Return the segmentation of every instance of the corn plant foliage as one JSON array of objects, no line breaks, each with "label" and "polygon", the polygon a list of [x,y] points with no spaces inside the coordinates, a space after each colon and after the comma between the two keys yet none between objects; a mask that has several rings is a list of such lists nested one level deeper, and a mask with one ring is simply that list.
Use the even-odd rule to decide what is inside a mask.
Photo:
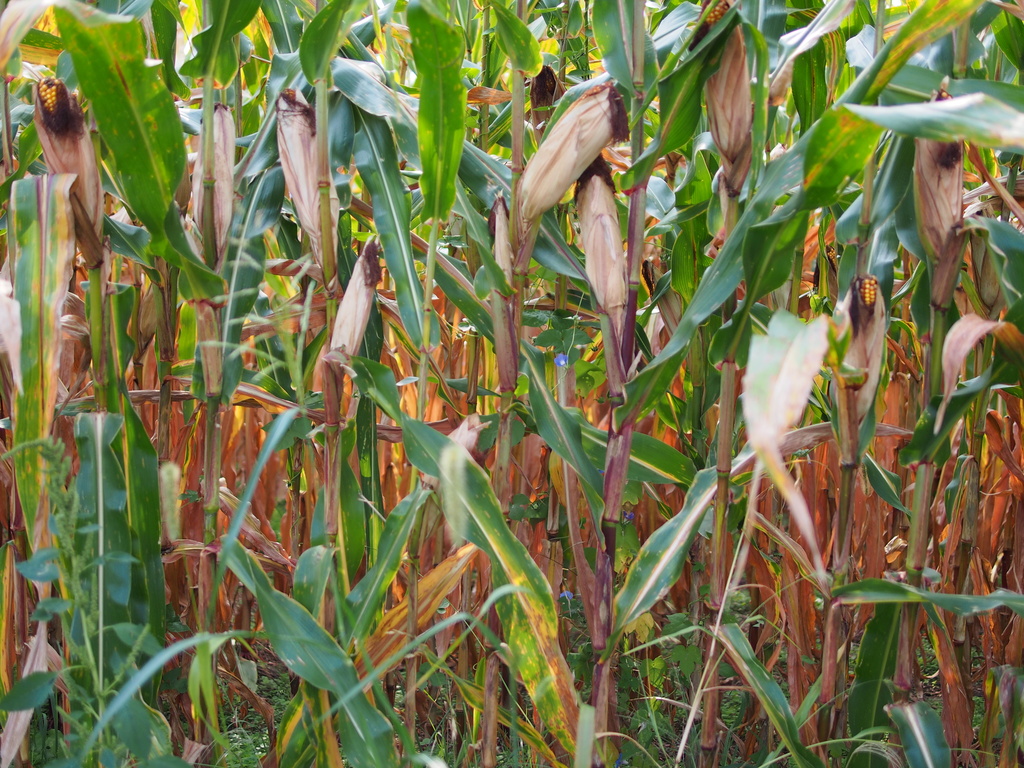
[{"label": "corn plant foliage", "polygon": [[[1018,7],[967,0],[858,4],[850,0],[612,1],[377,0],[13,0],[0,11],[0,235],[0,303],[10,322],[0,337],[0,765],[184,766],[665,765],[933,766],[1019,763],[1024,655],[1024,258],[1021,158],[1024,153],[1024,21]],[[606,194],[606,238],[588,238],[593,184]]]}]

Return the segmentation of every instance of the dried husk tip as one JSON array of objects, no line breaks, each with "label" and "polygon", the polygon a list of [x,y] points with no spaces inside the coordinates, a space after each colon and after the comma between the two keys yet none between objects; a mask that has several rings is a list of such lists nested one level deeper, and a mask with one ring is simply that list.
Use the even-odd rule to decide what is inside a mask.
[{"label": "dried husk tip", "polygon": [[540,142],[552,110],[552,106],[565,92],[565,87],[557,78],[553,69],[545,64],[535,77],[530,80],[530,119],[538,142]]},{"label": "dried husk tip", "polygon": [[576,199],[586,271],[593,295],[601,311],[607,315],[616,336],[616,345],[621,340],[624,329],[628,287],[628,281],[613,182],[608,164],[599,157],[588,168],[580,178],[576,188]]},{"label": "dried husk tip", "polygon": [[379,247],[374,240],[366,245],[357,263],[339,306],[331,338],[330,349],[331,353],[339,353],[344,357],[358,354],[376,297],[376,287],[382,275],[379,259]]},{"label": "dried husk tip", "polygon": [[722,161],[721,183],[730,197],[738,197],[749,171],[752,154],[752,130],[753,108],[747,64],[746,49],[742,29],[737,27],[732,32],[725,46],[718,71],[708,79],[705,88],[710,131]]},{"label": "dried husk tip", "polygon": [[[219,269],[225,255],[231,221],[234,191],[233,167],[234,163],[235,133],[234,121],[229,108],[222,104],[215,104],[213,116],[213,131],[214,161],[211,179],[213,183],[212,230],[214,236],[217,261],[215,268]],[[200,231],[205,235],[207,231],[206,178],[202,150],[197,157],[192,178],[193,217]],[[201,132],[199,145],[203,147],[203,136]],[[208,129],[204,124],[202,133]]]}]

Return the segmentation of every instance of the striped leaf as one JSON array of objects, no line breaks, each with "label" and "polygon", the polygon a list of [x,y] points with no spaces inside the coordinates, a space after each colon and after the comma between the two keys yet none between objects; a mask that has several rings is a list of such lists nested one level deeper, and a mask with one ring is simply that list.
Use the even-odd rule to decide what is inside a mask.
[{"label": "striped leaf", "polygon": [[[48,437],[51,429],[58,390],[58,357],[61,344],[61,313],[68,282],[68,270],[74,254],[74,238],[69,192],[75,177],[67,175],[49,175],[19,180],[12,187],[9,241],[13,247],[15,296],[20,305],[23,340],[21,347],[22,390],[14,397],[13,416],[14,448]],[[49,536],[45,524],[47,508],[43,486],[44,469],[39,451],[28,449],[15,454],[14,460],[16,481],[27,529],[35,548]]]},{"label": "striped leaf", "polygon": [[443,505],[449,521],[457,530],[461,527],[468,539],[490,555],[494,584],[510,583],[518,589],[511,598],[499,601],[496,607],[504,628],[514,670],[521,677],[537,708],[538,717],[568,751],[573,752],[579,712],[576,690],[566,660],[559,647],[556,610],[550,586],[540,569],[506,523],[487,476],[462,447],[445,438],[448,444],[440,455],[439,465]]},{"label": "striped leaf", "polygon": [[952,761],[952,754],[945,737],[942,721],[932,708],[925,701],[918,701],[911,704],[905,704],[890,706],[888,712],[897,726],[901,742],[910,768],[950,768]]},{"label": "striped leaf", "polygon": [[746,636],[738,625],[730,624],[721,628],[721,639],[729,651],[732,664],[752,689],[782,741],[790,752],[794,763],[799,768],[824,768],[822,761],[811,752],[801,741],[799,727],[784,693],[757,657]]}]

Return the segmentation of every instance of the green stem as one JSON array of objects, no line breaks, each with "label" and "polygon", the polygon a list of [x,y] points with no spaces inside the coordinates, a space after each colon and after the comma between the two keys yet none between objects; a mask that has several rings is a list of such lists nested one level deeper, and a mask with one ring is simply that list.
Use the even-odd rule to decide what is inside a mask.
[{"label": "green stem", "polygon": [[158,319],[156,329],[156,342],[158,353],[157,371],[160,384],[160,394],[158,410],[157,453],[161,464],[170,460],[170,435],[171,413],[172,374],[176,350],[176,290],[178,270],[168,265],[161,259],[157,259],[157,268],[161,275],[161,281],[153,287],[156,292]]},{"label": "green stem", "polygon": [[[518,359],[520,336],[520,323],[526,283],[525,270],[528,270],[530,255],[521,252],[533,248],[529,234],[520,231],[516,203],[519,180],[525,165],[524,149],[525,131],[525,85],[523,73],[513,68],[512,77],[511,167],[512,177],[510,209],[510,236],[516,272],[513,276],[514,295],[511,304],[511,353]],[[507,515],[511,501],[511,429],[512,407],[515,399],[514,390],[502,391],[498,409],[498,431],[496,439],[496,458],[492,475],[495,492],[503,512]],[[527,13],[526,0],[516,0],[517,17],[525,21]]]},{"label": "green stem", "polygon": [[[858,222],[858,231],[856,269],[856,274],[863,274],[867,272],[871,232],[871,226],[875,178],[877,167],[877,160],[874,151],[868,158],[864,173],[862,205]],[[877,0],[875,17],[874,54],[876,58],[882,50],[886,15],[886,9],[885,0]]]},{"label": "green stem", "polygon": [[440,222],[432,220],[430,230],[424,281],[422,308],[423,322],[423,334],[420,347],[417,419],[423,420],[426,412],[428,389],[428,377],[429,371],[433,306],[432,302],[437,250],[440,232]]},{"label": "green stem", "polygon": [[[906,569],[908,583],[915,587],[920,586],[927,558],[927,548],[930,530],[931,488],[935,470],[934,464],[930,460],[919,464],[916,475],[913,508],[908,537]],[[909,603],[903,607],[901,629],[894,680],[894,684],[902,700],[907,700],[914,681],[913,671],[918,639],[917,633],[919,604]]]},{"label": "green stem", "polygon": [[[479,137],[478,146],[487,153],[489,146],[490,106],[482,103],[479,118]],[[482,35],[481,84],[486,87],[491,86],[487,80],[491,57],[491,35]],[[486,31],[490,25],[490,0],[483,0],[482,13],[482,29]]]},{"label": "green stem", "polygon": [[220,469],[219,457],[220,449],[220,410],[218,398],[209,398],[207,402],[204,449],[204,544],[210,545],[216,537],[216,523],[220,505],[219,489]]},{"label": "green stem", "polygon": [[[597,550],[595,571],[597,618],[592,634],[592,647],[599,660],[595,670],[592,703],[595,708],[595,727],[598,733],[607,731],[614,687],[614,647],[609,645],[614,621],[614,570],[618,528],[622,518],[622,505],[636,417],[629,415],[619,423],[626,381],[633,357],[640,276],[640,263],[643,255],[646,196],[646,178],[642,178],[629,191],[629,209],[625,269],[628,286],[627,303],[621,338],[617,338],[607,317],[601,319],[609,399],[613,409],[608,435],[603,491],[604,511],[602,518],[603,547]],[[632,100],[631,150],[634,158],[639,157],[644,147],[643,102],[645,42],[645,0],[634,0],[632,7],[631,65],[635,95]],[[604,761],[604,749],[595,750],[595,762]]]},{"label": "green stem", "polygon": [[[719,401],[719,422],[717,428],[716,470],[717,475],[714,516],[714,525],[711,543],[710,605],[713,611],[721,611],[725,602],[732,559],[732,549],[728,532],[728,516],[730,504],[730,480],[732,465],[733,434],[735,426],[738,368],[735,361],[735,348],[741,335],[738,328],[734,332],[733,348],[727,352],[721,368],[721,391]],[[714,763],[718,749],[719,732],[717,726],[720,708],[719,671],[716,664],[710,671],[704,699],[705,714],[701,734],[700,766],[707,768]],[[721,193],[724,221],[724,239],[728,239],[739,218],[738,200],[727,193],[722,184]],[[736,304],[735,296],[731,296],[722,307],[723,326],[731,320]],[[715,639],[712,635],[708,651],[710,655]]]},{"label": "green stem", "polygon": [[89,269],[88,305],[89,309],[90,342],[92,358],[94,391],[97,411],[117,411],[116,387],[111,391],[111,383],[109,379],[108,352],[110,345],[106,342],[109,338],[109,322],[104,299],[104,285],[102,277],[102,268]]}]

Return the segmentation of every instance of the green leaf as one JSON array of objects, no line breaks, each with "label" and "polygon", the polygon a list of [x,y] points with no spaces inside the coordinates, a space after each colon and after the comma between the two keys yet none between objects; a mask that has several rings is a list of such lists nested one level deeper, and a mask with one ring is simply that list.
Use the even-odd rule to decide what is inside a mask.
[{"label": "green leaf", "polygon": [[598,521],[603,513],[602,493],[603,485],[597,467],[587,455],[584,447],[580,424],[584,417],[576,418],[559,403],[548,389],[545,370],[547,358],[544,353],[532,345],[524,344],[521,348],[528,365],[528,374],[530,378],[530,406],[536,422],[538,432],[552,450],[568,462],[578,474],[594,519]]},{"label": "green leaf", "polygon": [[226,299],[221,314],[221,343],[223,351],[223,376],[221,392],[222,401],[227,405],[243,376],[244,360],[242,356],[241,335],[243,326],[259,295],[264,274],[266,251],[263,233],[277,223],[284,194],[284,172],[276,165],[253,180],[245,195],[235,220],[234,237],[230,238],[222,272],[226,285]]},{"label": "green leaf", "polygon": [[698,471],[688,491],[681,511],[659,528],[647,539],[626,575],[625,581],[615,596],[615,620],[608,648],[615,648],[624,628],[648,611],[680,578],[687,555],[717,487],[717,474],[714,468]]},{"label": "green leaf", "polygon": [[873,153],[881,131],[865,119],[857,116],[860,107],[851,106],[827,111],[812,129],[804,162],[804,191],[807,206],[820,207],[833,203],[849,181],[864,171],[868,159]]},{"label": "green leaf", "polygon": [[[628,473],[628,480],[655,483],[674,483],[688,488],[693,479],[696,471],[692,460],[655,437],[638,432],[633,434]],[[607,431],[596,428],[587,422],[581,413],[574,413],[579,419],[583,447],[594,466],[604,466],[607,443]]]},{"label": "green leaf", "polygon": [[[48,438],[53,421],[58,389],[58,354],[60,347],[60,318],[67,289],[67,274],[74,255],[75,245],[68,192],[75,178],[66,174],[21,179],[12,185],[9,241],[13,246],[15,295],[20,305],[22,340],[20,357],[23,386],[13,399],[13,448]],[[30,542],[42,532],[36,530],[37,513],[46,502],[43,492],[45,467],[38,447],[14,453],[15,478]]]},{"label": "green leaf", "polygon": [[390,274],[395,283],[399,311],[406,333],[413,339],[423,339],[423,320],[420,302],[422,293],[411,246],[409,224],[411,216],[410,205],[401,175],[393,136],[387,121],[362,112],[359,117],[354,146],[354,156],[362,180],[372,197],[375,225],[380,238],[384,257]]},{"label": "green leaf", "polygon": [[[61,545],[75,545],[79,553],[98,560],[96,598],[103,604],[105,621],[113,623],[130,621],[134,618],[142,618],[142,623],[148,621],[148,606],[142,600],[138,617],[132,617],[128,609],[132,590],[131,563],[111,555],[131,556],[132,546],[126,511],[127,493],[123,474],[114,454],[112,446],[123,424],[121,416],[99,412],[79,415],[75,421],[75,438],[81,465],[76,477],[76,487],[84,512],[98,527],[96,534],[84,537],[91,545],[83,546],[83,541],[67,542]],[[104,674],[113,674],[113,669],[105,668]],[[113,660],[109,657],[103,661],[109,665]]]},{"label": "green leaf", "polygon": [[905,584],[879,579],[864,579],[857,582],[836,588],[833,593],[834,598],[848,604],[927,603],[962,616],[969,616],[1002,608],[1008,608],[1024,618],[1024,595],[1004,589],[997,589],[986,595],[952,594],[935,592]]},{"label": "green leaf", "polygon": [[339,40],[347,36],[352,26],[360,16],[367,0],[330,0],[309,22],[299,44],[299,55],[303,73],[311,84],[328,76],[328,64],[337,53]]},{"label": "green leaf", "polygon": [[495,17],[499,40],[508,57],[513,68],[531,77],[539,73],[543,65],[539,43],[524,22],[504,5],[505,0],[497,0],[489,5]]},{"label": "green leaf", "polygon": [[387,592],[396,577],[403,558],[408,541],[420,509],[431,493],[421,486],[400,501],[389,514],[378,545],[376,561],[346,598],[352,612],[352,622],[347,641],[355,640],[357,644],[366,640],[374,622],[382,610]]},{"label": "green leaf", "polygon": [[340,697],[341,737],[344,753],[355,768],[376,768],[380,766],[399,766],[399,760],[394,744],[394,732],[389,722],[366,698],[352,661],[310,613],[295,600],[274,589],[252,554],[242,548],[236,540],[231,540],[222,550],[223,559],[247,589],[257,597],[264,626],[275,651],[290,670],[318,689],[329,691]]},{"label": "green leaf", "polygon": [[898,728],[900,739],[910,768],[949,768],[952,763],[952,754],[945,737],[943,724],[939,717],[925,701],[889,707],[889,713]]},{"label": "green leaf", "polygon": [[188,98],[190,90],[180,77],[175,66],[175,57],[180,17],[178,12],[178,17],[162,3],[156,2],[150,9],[154,38],[158,55],[162,60],[162,70],[164,82],[170,91],[181,98]]},{"label": "green leaf", "polygon": [[384,412],[393,420],[400,423],[403,417],[399,395],[393,372],[390,368],[376,361],[354,356],[350,363],[354,373],[353,380],[362,393],[371,397]]},{"label": "green leaf", "polygon": [[[464,36],[452,25],[430,13],[421,2],[415,1],[408,6],[407,15],[420,94],[418,122],[420,158],[423,173],[420,184],[424,199],[423,219],[432,219],[439,225],[447,220],[455,200],[455,183],[464,142],[466,101],[466,89],[462,82],[461,70],[464,48]],[[500,2],[491,7],[500,8]]]},{"label": "green leaf", "polygon": [[295,3],[291,0],[262,0],[262,10],[270,26],[276,50],[280,53],[290,53],[298,50],[302,29],[302,23],[295,8]]},{"label": "green leaf", "polygon": [[464,530],[466,537],[489,555],[495,584],[509,583],[518,589],[511,597],[498,601],[496,608],[503,625],[515,673],[521,677],[537,708],[537,715],[568,752],[574,752],[578,710],[577,696],[571,673],[559,646],[556,611],[550,585],[524,546],[508,527],[486,475],[464,449],[447,438],[443,438],[447,444],[439,456],[439,465],[443,504],[446,515],[455,528]]},{"label": "green leaf", "polygon": [[924,139],[947,142],[965,140],[979,146],[1024,152],[1024,114],[991,96],[981,93],[976,93],[933,102],[881,107],[851,104],[847,108],[863,119],[902,134]]},{"label": "green leaf", "polygon": [[293,583],[292,595],[298,603],[313,615],[319,615],[321,603],[331,573],[334,569],[334,550],[328,546],[318,545],[309,548],[301,554],[295,568]]},{"label": "green leaf", "polygon": [[983,0],[927,0],[918,6],[910,16],[903,21],[895,35],[887,41],[881,52],[859,76],[852,86],[837,100],[837,104],[872,103],[917,51],[943,38],[956,27],[964,23],[983,2]]},{"label": "green leaf", "polygon": [[[154,239],[168,235],[174,244],[176,255],[166,255],[184,269],[195,296],[212,297],[220,291],[221,282],[194,253],[181,228],[180,217],[170,204],[185,169],[185,156],[179,119],[171,94],[164,85],[159,70],[149,65],[137,23],[121,23],[121,18],[84,12],[85,6],[62,3],[55,11],[62,37],[71,55],[82,91],[88,97],[101,134],[113,157],[118,187],[137,218],[145,225]],[[169,251],[165,245],[157,250]]]},{"label": "green leaf", "polygon": [[[895,668],[896,651],[900,625],[900,609],[894,604],[878,604],[865,630],[858,652],[854,682],[850,691],[847,709],[851,735],[855,736],[868,729],[886,725],[888,721],[885,708],[892,700],[889,683]],[[865,750],[851,756],[850,768],[887,768],[887,761],[881,755]]]},{"label": "green leaf", "polygon": [[794,763],[801,768],[824,768],[823,763],[801,741],[799,730],[788,701],[780,686],[774,680],[757,657],[743,631],[738,625],[731,624],[721,627],[721,639],[730,652],[730,660],[753,691],[779,736],[790,752]]},{"label": "green leaf", "polygon": [[0,711],[12,712],[14,711],[33,710],[45,703],[50,696],[58,674],[54,672],[32,672],[14,683],[11,688],[0,700]]},{"label": "green leaf", "polygon": [[232,83],[239,66],[238,58],[231,40],[249,24],[260,8],[260,0],[222,0],[210,5],[214,16],[211,24],[196,35],[192,41],[197,54],[181,66],[181,73],[194,78],[212,77],[217,88],[226,88]]},{"label": "green leaf", "polygon": [[121,382],[121,408],[123,415],[123,426],[116,436],[112,448],[115,453],[126,491],[125,508],[127,523],[131,531],[131,553],[137,561],[132,568],[132,621],[141,625],[147,623],[154,638],[164,637],[165,605],[165,576],[161,553],[162,524],[160,510],[157,452],[139,416],[127,395],[124,377],[135,350],[135,344],[128,332],[135,306],[135,290],[123,289],[110,296],[110,305],[116,342],[113,346],[114,368]]}]

